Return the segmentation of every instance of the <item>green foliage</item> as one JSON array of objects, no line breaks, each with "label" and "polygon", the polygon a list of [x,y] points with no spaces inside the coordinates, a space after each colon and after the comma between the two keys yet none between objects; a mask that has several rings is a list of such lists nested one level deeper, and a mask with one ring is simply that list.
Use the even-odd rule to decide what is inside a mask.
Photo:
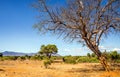
[{"label": "green foliage", "polygon": [[26,59],[30,59],[31,56],[28,56],[26,53],[25,57]]},{"label": "green foliage", "polygon": [[114,62],[112,63],[116,62],[120,62],[120,57],[119,56],[120,54],[118,53],[117,52],[117,51],[106,52],[106,51],[102,53],[103,57],[104,55],[105,57],[109,62]]},{"label": "green foliage", "polygon": [[35,55],[36,56],[32,56],[31,55],[30,60],[42,60],[43,58],[43,56]]},{"label": "green foliage", "polygon": [[[87,56],[63,56],[65,57],[59,56],[51,56],[51,58],[47,57],[48,56],[41,55],[27,56],[29,55],[21,56],[6,56],[0,57],[0,61],[9,60],[24,60],[28,59],[33,60],[43,60],[44,62],[45,69],[46,67],[47,69],[49,65],[53,62],[55,61],[53,60],[59,60],[63,59],[63,62],[71,64],[82,63],[98,63],[99,61],[97,57],[96,58],[95,54],[91,53],[93,54],[87,53]],[[116,51],[106,52],[106,51],[102,53],[103,57],[104,55],[108,62],[109,61],[111,63],[117,62],[115,63],[120,63],[120,54]]]},{"label": "green foliage", "polygon": [[99,61],[96,57],[92,57],[90,58],[85,56],[81,56],[83,57],[80,57],[77,59],[77,63],[89,63],[87,62],[92,63],[98,63]]},{"label": "green foliage", "polygon": [[78,57],[72,56],[65,56],[64,58],[63,56],[63,61],[66,63],[72,64],[76,64],[76,61]]},{"label": "green foliage", "polygon": [[91,63],[98,63],[100,61],[95,57],[94,57],[87,60]]},{"label": "green foliage", "polygon": [[98,63],[100,61],[96,58],[98,57],[92,57],[90,58],[86,56],[65,56],[64,58],[63,56],[63,61],[66,63],[72,64],[81,63]]},{"label": "green foliage", "polygon": [[117,51],[112,51],[110,54],[110,56],[112,60],[117,59],[118,59],[119,55],[118,55]]},{"label": "green foliage", "polygon": [[20,56],[16,59],[19,60],[26,60],[26,57],[24,56]]},{"label": "green foliage", "polygon": [[52,60],[45,60],[44,63],[45,68],[48,68],[49,64],[50,66],[52,62]]},{"label": "green foliage", "polygon": [[64,58],[61,56],[51,56],[51,58],[49,59],[54,60],[62,60]]},{"label": "green foliage", "polygon": [[92,57],[96,57],[95,53],[92,53],[91,55]]},{"label": "green foliage", "polygon": [[80,57],[77,59],[77,63],[83,63],[88,62],[88,59],[90,58],[86,57]]},{"label": "green foliage", "polygon": [[90,53],[87,53],[87,55],[90,59],[91,56]]},{"label": "green foliage", "polygon": [[119,53],[118,55],[117,51],[111,51],[111,54],[110,52],[109,56],[112,62],[116,62],[120,60],[118,60],[119,58]]},{"label": "green foliage", "polygon": [[50,58],[52,54],[56,54],[58,51],[58,50],[57,46],[52,44],[48,44],[47,46],[43,45],[41,47],[39,52],[37,53],[42,54],[44,54],[48,57]]},{"label": "green foliage", "polygon": [[3,55],[2,60],[17,60],[18,56],[4,56]]}]

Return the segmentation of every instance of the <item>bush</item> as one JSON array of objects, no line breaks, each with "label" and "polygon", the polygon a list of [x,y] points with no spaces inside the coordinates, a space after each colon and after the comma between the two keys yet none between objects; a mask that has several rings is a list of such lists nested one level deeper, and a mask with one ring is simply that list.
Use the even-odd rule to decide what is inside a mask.
[{"label": "bush", "polygon": [[32,56],[31,55],[30,60],[42,60],[44,58],[42,56],[34,55],[36,56]]},{"label": "bush", "polygon": [[50,66],[52,62],[51,60],[45,60],[44,63],[44,67],[47,68],[48,68],[49,64]]},{"label": "bush", "polygon": [[63,57],[63,60],[65,63],[76,64],[76,61],[78,57],[72,56],[67,56]]},{"label": "bush", "polygon": [[75,61],[78,63],[89,63],[87,62],[92,63],[98,63],[100,61],[95,57],[93,57],[89,58],[85,56],[86,57],[82,56],[84,57],[80,57]]},{"label": "bush", "polygon": [[75,61],[78,63],[82,63],[89,62],[89,59],[91,58],[85,57],[80,57]]},{"label": "bush", "polygon": [[17,60],[18,56],[10,56],[10,60]]},{"label": "bush", "polygon": [[92,57],[90,58],[86,56],[65,56],[64,58],[63,56],[63,61],[66,63],[74,64],[79,63],[89,63],[87,62],[92,63],[98,63],[100,61],[96,58],[98,57]]},{"label": "bush", "polygon": [[19,60],[26,60],[26,57],[24,56],[20,56],[16,59]]},{"label": "bush", "polygon": [[2,60],[9,60],[10,59],[9,56],[6,56],[2,57]]},{"label": "bush", "polygon": [[30,59],[31,56],[25,55],[25,57],[26,59]]},{"label": "bush", "polygon": [[18,56],[4,56],[3,55],[2,60],[17,60]]},{"label": "bush", "polygon": [[94,58],[90,58],[89,61],[91,63],[98,63],[99,61],[97,58],[93,57]]}]

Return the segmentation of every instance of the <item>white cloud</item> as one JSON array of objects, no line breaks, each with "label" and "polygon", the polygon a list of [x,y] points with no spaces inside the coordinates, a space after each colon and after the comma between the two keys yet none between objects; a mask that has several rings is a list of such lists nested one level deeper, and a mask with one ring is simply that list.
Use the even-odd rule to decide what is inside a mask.
[{"label": "white cloud", "polygon": [[104,46],[99,46],[99,47],[101,51],[107,50],[110,49]]},{"label": "white cloud", "polygon": [[68,52],[72,51],[69,49],[64,49],[63,51]]},{"label": "white cloud", "polygon": [[113,51],[120,51],[120,48],[114,48]]},{"label": "white cloud", "polygon": [[99,46],[100,50],[103,51],[108,50],[106,51],[111,51],[115,49],[114,47],[110,46]]},{"label": "white cloud", "polygon": [[103,46],[99,46],[100,49],[107,49]]},{"label": "white cloud", "polygon": [[[85,47],[66,47],[64,50],[64,48],[60,50],[62,52],[59,52],[63,55],[86,55],[88,53],[92,53],[92,52],[89,48]],[[106,50],[109,52],[110,51],[117,50],[115,51],[120,51],[120,48],[109,46],[99,46],[99,47],[102,52]]]},{"label": "white cloud", "polygon": [[88,52],[88,48],[84,47],[80,47],[82,48],[67,48],[62,51],[73,52],[79,52],[86,51],[87,50]]},{"label": "white cloud", "polygon": [[120,51],[120,48],[109,46],[99,46],[100,50],[103,51],[105,50],[110,51]]},{"label": "white cloud", "polygon": [[78,47],[74,48],[68,48],[62,49],[63,55],[65,54],[68,55],[86,55],[88,52],[91,53],[88,49],[89,48],[83,47]]}]

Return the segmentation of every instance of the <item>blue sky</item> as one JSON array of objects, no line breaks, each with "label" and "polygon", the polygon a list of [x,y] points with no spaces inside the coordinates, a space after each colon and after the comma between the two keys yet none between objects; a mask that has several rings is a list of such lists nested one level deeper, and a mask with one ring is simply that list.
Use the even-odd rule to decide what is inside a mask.
[{"label": "blue sky", "polygon": [[[46,35],[40,35],[37,30],[33,29],[33,25],[37,22],[37,18],[35,17],[39,14],[31,7],[31,4],[36,0],[0,0],[0,52],[6,51],[10,51],[21,52],[29,53],[33,52],[34,53],[39,51],[41,45],[43,44],[47,45],[48,44],[56,44],[59,50],[60,51],[58,51],[60,55],[84,55],[89,52],[90,52],[86,47],[82,47],[82,45],[77,43],[70,43],[66,41],[62,40],[62,38],[59,38],[58,40],[57,36],[48,34]],[[102,42],[100,46],[101,49],[104,50],[119,50],[120,52],[120,38],[119,40],[118,36],[110,36],[109,38],[103,41]]]}]

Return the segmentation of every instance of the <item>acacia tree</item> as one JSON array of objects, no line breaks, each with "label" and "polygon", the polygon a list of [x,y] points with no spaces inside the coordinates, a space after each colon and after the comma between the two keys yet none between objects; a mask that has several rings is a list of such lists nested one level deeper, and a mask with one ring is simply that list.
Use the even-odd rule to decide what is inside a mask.
[{"label": "acacia tree", "polygon": [[58,51],[58,49],[56,45],[48,44],[47,46],[43,45],[41,47],[39,52],[37,53],[44,54],[48,57],[50,58],[52,54],[56,54]]},{"label": "acacia tree", "polygon": [[87,46],[90,50],[96,54],[104,68],[108,71],[109,71],[109,66],[101,52],[99,48],[99,46],[102,38],[103,40],[108,34],[118,33],[120,32],[120,0],[63,0],[65,1],[64,4],[58,5],[59,6],[54,6],[53,1],[51,6],[50,3],[53,0],[38,0],[38,2],[33,6],[39,11],[40,15],[40,19],[39,23],[35,25],[35,28],[39,29],[39,31],[47,33],[52,32],[58,35],[63,37],[64,39],[68,38],[72,41],[77,41]]}]

